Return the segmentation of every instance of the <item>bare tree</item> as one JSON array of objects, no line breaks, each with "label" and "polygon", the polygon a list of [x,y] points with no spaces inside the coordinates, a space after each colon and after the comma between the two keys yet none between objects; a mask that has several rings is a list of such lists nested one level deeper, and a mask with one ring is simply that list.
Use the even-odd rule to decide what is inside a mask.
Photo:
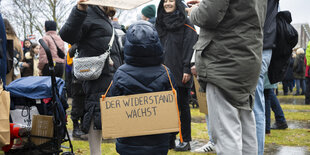
[{"label": "bare tree", "polygon": [[8,19],[14,26],[16,32],[20,38],[26,38],[30,34],[35,34],[43,37],[44,29],[44,22],[47,20],[52,20],[56,22],[59,30],[61,26],[65,21],[68,15],[74,4],[76,4],[76,0],[13,0],[4,5],[5,7],[2,6],[4,17]]}]

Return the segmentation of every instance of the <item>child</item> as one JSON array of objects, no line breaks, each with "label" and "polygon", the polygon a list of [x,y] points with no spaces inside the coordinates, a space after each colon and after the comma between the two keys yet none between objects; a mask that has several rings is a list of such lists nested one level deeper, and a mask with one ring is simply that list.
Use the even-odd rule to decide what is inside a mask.
[{"label": "child", "polygon": [[29,39],[25,39],[23,45],[23,50],[24,54],[25,54],[31,50],[31,46],[32,44],[30,40]]},{"label": "child", "polygon": [[30,48],[30,51],[27,51],[25,54],[24,61],[20,64],[22,69],[22,77],[33,76],[39,76],[38,70],[37,65],[38,67],[38,55],[40,47],[39,44],[35,43],[33,43]]},{"label": "child", "polygon": [[[130,26],[126,34],[126,39],[124,49],[124,54],[125,64],[120,67],[116,72],[113,78],[113,83],[109,92],[109,96],[116,96],[136,94],[154,92],[171,90],[171,87],[167,73],[164,66],[162,66],[163,58],[163,50],[157,33],[154,27],[151,23],[144,21],[138,21],[138,22]],[[170,134],[162,134],[142,136],[121,138],[118,138],[116,144],[116,149],[119,154],[133,155],[140,154],[167,154],[169,146],[169,138]],[[169,72],[173,85],[175,85],[171,72]]]}]

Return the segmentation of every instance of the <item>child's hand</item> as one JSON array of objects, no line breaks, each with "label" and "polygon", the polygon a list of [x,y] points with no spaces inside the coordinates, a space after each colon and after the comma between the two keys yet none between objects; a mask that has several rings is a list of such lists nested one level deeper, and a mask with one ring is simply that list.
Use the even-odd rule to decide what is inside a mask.
[{"label": "child's hand", "polygon": [[79,4],[77,6],[78,10],[82,11],[86,11],[86,10],[88,6],[89,5],[84,4],[80,4],[83,2],[87,2],[89,0],[80,0],[76,3]]}]

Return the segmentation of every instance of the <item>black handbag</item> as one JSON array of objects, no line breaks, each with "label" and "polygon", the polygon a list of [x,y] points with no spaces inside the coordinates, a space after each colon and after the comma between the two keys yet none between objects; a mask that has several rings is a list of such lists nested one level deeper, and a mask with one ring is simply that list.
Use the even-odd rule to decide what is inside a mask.
[{"label": "black handbag", "polygon": [[65,57],[65,54],[64,53],[57,45],[53,37],[51,36],[50,36],[54,42],[56,46],[57,50],[57,54],[59,58],[60,57],[62,59],[66,58]]}]

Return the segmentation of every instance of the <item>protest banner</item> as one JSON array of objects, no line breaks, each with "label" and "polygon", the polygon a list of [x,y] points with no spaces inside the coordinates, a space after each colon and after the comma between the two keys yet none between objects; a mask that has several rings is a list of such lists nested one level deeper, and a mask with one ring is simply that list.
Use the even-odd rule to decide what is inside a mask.
[{"label": "protest banner", "polygon": [[179,132],[179,127],[178,120],[179,122],[178,113],[176,98],[172,91],[163,91],[161,92],[147,93],[141,94],[121,96],[111,97],[107,97],[100,100],[101,113],[102,127],[102,136],[107,139],[112,138],[127,137],[147,135],[174,132]]}]

